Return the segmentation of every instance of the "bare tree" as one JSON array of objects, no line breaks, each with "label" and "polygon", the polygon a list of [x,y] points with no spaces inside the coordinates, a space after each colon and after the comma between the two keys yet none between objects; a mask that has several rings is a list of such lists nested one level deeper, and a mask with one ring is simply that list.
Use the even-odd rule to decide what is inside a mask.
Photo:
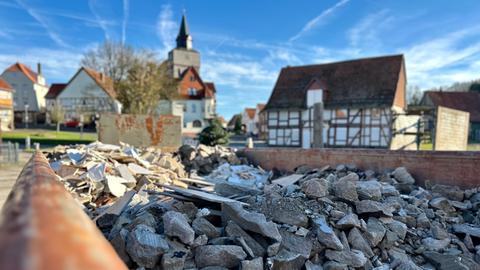
[{"label": "bare tree", "polygon": [[118,89],[119,99],[122,103],[125,112],[135,114],[154,114],[160,100],[172,99],[177,94],[178,84],[169,74],[166,62],[160,63],[152,59],[152,53],[148,52],[143,52],[141,57],[137,57],[134,64],[129,70],[125,79],[120,82]]},{"label": "bare tree", "polygon": [[52,122],[56,124],[56,131],[59,132],[60,130],[60,124],[64,121],[65,115],[65,111],[64,109],[58,101],[56,102],[55,102],[54,106],[50,113],[50,117],[52,121]]},{"label": "bare tree", "polygon": [[408,86],[407,91],[407,101],[408,105],[419,105],[423,96],[423,92],[421,90],[419,86],[415,86],[411,85],[413,86]]},{"label": "bare tree", "polygon": [[141,114],[153,114],[160,100],[170,99],[177,94],[178,85],[175,79],[170,76],[166,62],[160,63],[156,58],[154,52],[147,50],[136,50],[130,46],[117,42],[106,40],[103,44],[85,54],[81,62],[82,65],[102,72],[113,80],[114,88],[118,95],[118,99],[122,104],[123,111],[126,113]]},{"label": "bare tree", "polygon": [[125,78],[129,70],[132,66],[136,57],[135,51],[131,46],[122,44],[123,43],[109,40],[105,40],[104,43],[86,53],[81,61],[81,65],[103,73],[111,78],[115,85]]}]

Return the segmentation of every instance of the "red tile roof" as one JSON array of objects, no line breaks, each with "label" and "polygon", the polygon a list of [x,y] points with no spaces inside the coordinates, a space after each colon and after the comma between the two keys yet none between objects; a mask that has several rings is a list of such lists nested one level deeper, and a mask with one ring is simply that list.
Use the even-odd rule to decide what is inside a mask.
[{"label": "red tile roof", "polygon": [[0,79],[0,89],[4,90],[11,91],[13,90],[12,86],[9,84],[8,83],[8,82],[1,78]]},{"label": "red tile roof", "polygon": [[115,99],[117,95],[114,89],[113,80],[109,77],[104,74],[101,73],[89,68],[84,67],[80,68],[83,69],[97,84],[99,86],[111,97]]},{"label": "red tile roof", "polygon": [[260,103],[258,104],[257,105],[257,110],[260,112],[265,108],[266,104]]},{"label": "red tile roof", "polygon": [[256,110],[255,108],[245,108],[245,111],[246,113],[250,119],[254,119]]},{"label": "red tile roof", "polygon": [[308,90],[308,86],[315,80],[322,82],[325,86],[326,93],[324,102],[326,108],[349,107],[381,107],[393,105],[398,83],[400,79],[400,75],[404,60],[403,55],[394,55],[345,61],[325,64],[290,67],[285,67],[281,71],[265,109],[268,110],[272,109],[293,108],[302,109],[306,108],[306,94]]},{"label": "red tile roof", "polygon": [[45,96],[46,99],[56,99],[57,97],[63,90],[67,85],[66,83],[55,83],[50,86],[49,90]]},{"label": "red tile roof", "polygon": [[214,83],[212,82],[205,82],[206,89],[205,93],[205,97],[214,97],[216,92],[216,88]]},{"label": "red tile roof", "polygon": [[37,78],[38,78],[38,74],[30,69],[29,67],[21,63],[17,62],[6,69],[6,71],[11,72],[21,72],[25,74],[28,79],[35,83],[38,83]]},{"label": "red tile roof", "polygon": [[430,105],[424,103],[426,102],[425,98],[428,97],[431,101],[435,107],[440,106],[458,110],[465,111],[470,113],[470,122],[480,122],[480,93],[476,92],[455,92],[433,91],[426,91],[423,98],[421,103],[424,105]]}]

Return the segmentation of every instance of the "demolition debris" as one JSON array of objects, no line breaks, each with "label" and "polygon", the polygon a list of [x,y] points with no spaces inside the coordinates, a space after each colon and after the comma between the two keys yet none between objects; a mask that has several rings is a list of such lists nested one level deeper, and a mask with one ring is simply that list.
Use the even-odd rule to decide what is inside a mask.
[{"label": "demolition debris", "polygon": [[165,153],[153,148],[138,149],[125,145],[116,146],[96,142],[89,145],[55,148],[48,156],[52,167],[66,187],[83,206],[129,268],[180,269],[330,269],[480,269],[480,194],[477,188],[466,190],[444,185],[428,185],[424,188],[416,185],[414,177],[403,167],[387,172],[362,171],[353,165],[328,166],[316,168],[300,167],[292,174],[275,178],[272,173],[251,165],[229,148],[184,145],[175,153]]}]

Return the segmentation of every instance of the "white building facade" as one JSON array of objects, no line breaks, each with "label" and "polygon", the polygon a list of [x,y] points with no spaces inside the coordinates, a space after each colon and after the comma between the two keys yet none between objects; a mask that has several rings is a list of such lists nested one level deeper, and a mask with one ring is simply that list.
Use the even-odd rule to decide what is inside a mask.
[{"label": "white building facade", "polygon": [[[363,147],[386,148],[391,146],[395,131],[394,122],[397,115],[404,113],[405,105],[405,86],[406,80],[403,56],[395,56],[363,59],[320,65],[284,68],[281,72],[265,110],[268,122],[268,144],[272,146],[286,146],[308,148],[314,147],[315,136],[321,136],[322,147]],[[322,104],[317,106],[317,112],[314,104]],[[299,81],[298,76],[304,76]],[[315,123],[318,129],[315,131]]]},{"label": "white building facade", "polygon": [[121,113],[121,104],[116,98],[116,94],[113,88],[113,84],[110,78],[102,74],[82,66],[63,89],[56,96],[51,103],[51,105],[57,103],[65,110],[65,119],[66,121],[79,119],[81,114],[86,119],[87,119],[94,115],[106,112],[115,113]]},{"label": "white building facade", "polygon": [[[45,113],[45,95],[48,91],[48,87],[45,78],[43,77],[40,63],[37,67],[37,72],[32,71],[28,66],[17,62],[4,71],[1,76],[15,91],[13,96],[14,100],[14,108],[15,114],[19,117],[17,117],[22,123],[25,119],[31,123],[36,123],[40,113]],[[28,119],[24,116],[24,111],[28,111]]]}]

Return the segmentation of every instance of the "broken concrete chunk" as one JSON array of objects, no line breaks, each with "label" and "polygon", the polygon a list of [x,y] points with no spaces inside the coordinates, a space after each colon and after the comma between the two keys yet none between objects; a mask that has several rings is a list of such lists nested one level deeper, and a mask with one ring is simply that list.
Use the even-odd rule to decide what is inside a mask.
[{"label": "broken concrete chunk", "polygon": [[325,253],[325,256],[329,259],[356,268],[364,266],[367,262],[367,259],[361,251],[353,249],[340,251],[327,249]]},{"label": "broken concrete chunk", "polygon": [[272,239],[278,242],[282,241],[281,240],[281,236],[277,228],[275,223],[267,221],[264,215],[259,213],[251,212],[244,210],[240,204],[236,203],[222,203],[222,214],[228,219],[233,221],[243,228],[243,229],[258,233],[264,236]]},{"label": "broken concrete chunk", "polygon": [[203,217],[199,217],[199,218],[194,219],[192,223],[192,227],[197,235],[201,235],[204,234],[209,238],[215,238],[220,236],[220,232],[216,227]]},{"label": "broken concrete chunk", "polygon": [[352,202],[358,201],[358,195],[356,189],[356,182],[357,182],[359,178],[357,174],[355,173],[351,173],[341,178],[336,182],[333,184],[333,188],[335,195],[336,196],[347,201]]},{"label": "broken concrete chunk", "polygon": [[423,252],[423,256],[427,259],[426,260],[433,264],[437,269],[442,270],[467,270],[469,269],[466,265],[462,263],[461,258],[458,256],[453,255],[443,254],[436,252],[431,251]]},{"label": "broken concrete chunk", "polygon": [[341,218],[336,224],[336,227],[343,230],[349,229],[355,227],[360,228],[360,222],[357,215],[353,213],[350,213]]},{"label": "broken concrete chunk", "polygon": [[450,243],[450,238],[447,238],[440,240],[434,238],[428,237],[422,240],[422,243],[426,250],[433,251],[441,251],[445,249]]},{"label": "broken concrete chunk", "polygon": [[323,179],[313,179],[303,182],[301,186],[302,190],[308,198],[314,198],[312,199],[324,197],[329,194],[328,193],[329,184],[327,180]]},{"label": "broken concrete chunk", "polygon": [[472,226],[471,226],[467,224],[457,224],[453,225],[453,231],[458,234],[468,234],[471,236],[478,238],[480,238],[480,227]]},{"label": "broken concrete chunk", "polygon": [[117,197],[121,197],[125,194],[127,187],[121,183],[123,179],[121,178],[110,175],[106,175],[107,181],[107,185],[109,190],[111,194]]},{"label": "broken concrete chunk", "polygon": [[393,216],[392,212],[390,207],[383,203],[375,201],[369,200],[364,200],[362,201],[357,201],[355,204],[357,212],[357,214],[383,215],[389,216]]},{"label": "broken concrete chunk", "polygon": [[394,170],[392,174],[395,179],[400,183],[405,184],[413,184],[415,183],[415,179],[410,175],[405,167],[398,167],[398,168]]},{"label": "broken concrete chunk", "polygon": [[227,225],[225,228],[225,232],[227,236],[234,237],[240,237],[244,239],[246,243],[252,251],[254,255],[258,257],[262,257],[266,254],[266,250],[258,242],[242,229],[235,223],[232,221],[228,221]]},{"label": "broken concrete chunk", "polygon": [[262,257],[258,257],[251,260],[243,260],[241,263],[241,269],[244,270],[263,270],[263,259]]},{"label": "broken concrete chunk", "polygon": [[459,189],[459,187],[446,185],[437,184],[431,187],[432,194],[433,193],[437,193],[448,198],[448,199],[461,202],[462,200],[463,202],[465,192]]},{"label": "broken concrete chunk", "polygon": [[356,186],[359,199],[362,200],[373,200],[377,201],[381,200],[382,196],[382,187],[380,183],[378,181],[374,180],[369,180],[371,181],[358,181]]},{"label": "broken concrete chunk", "polygon": [[180,270],[184,269],[184,266],[187,255],[187,253],[183,251],[171,251],[167,253],[166,253],[162,256],[161,263],[161,268],[163,269]]},{"label": "broken concrete chunk", "polygon": [[282,230],[280,232],[282,236],[282,240],[281,245],[284,248],[292,252],[300,254],[305,258],[309,258],[312,248],[312,240],[304,237],[298,236],[292,233]]},{"label": "broken concrete chunk", "polygon": [[271,269],[274,270],[290,270],[288,269],[296,270],[300,270],[303,266],[306,259],[306,258],[299,254],[283,249],[279,251],[279,253],[274,257],[273,258],[273,264]]},{"label": "broken concrete chunk", "polygon": [[137,226],[128,234],[126,250],[131,259],[136,262],[140,266],[146,267],[148,268],[152,268],[160,261],[161,255],[165,253],[169,248],[168,243],[160,235],[156,234],[154,229],[143,224]]},{"label": "broken concrete chunk", "polygon": [[244,260],[248,255],[243,251],[242,247],[234,245],[206,245],[195,248],[195,261],[197,266],[201,268],[211,266],[217,266],[229,268],[233,268],[238,266],[242,260]]},{"label": "broken concrete chunk", "polygon": [[372,247],[376,247],[382,240],[385,234],[386,234],[386,230],[382,223],[382,222],[375,218],[370,218],[368,219],[367,226],[366,237]]},{"label": "broken concrete chunk", "polygon": [[324,216],[321,216],[313,220],[313,224],[316,229],[317,237],[318,241],[322,244],[329,248],[331,248],[337,250],[343,250],[343,246],[340,240],[336,235],[333,230],[327,223]]},{"label": "broken concrete chunk", "polygon": [[186,244],[190,244],[194,241],[195,233],[191,226],[189,225],[188,221],[184,215],[178,212],[174,211],[169,211],[163,215],[164,230],[166,235],[171,236],[178,237],[182,242]]},{"label": "broken concrete chunk", "polygon": [[348,236],[348,241],[350,244],[351,248],[359,250],[364,253],[364,254],[367,258],[371,258],[374,254],[369,244],[360,231],[356,228],[352,228],[349,233]]}]

